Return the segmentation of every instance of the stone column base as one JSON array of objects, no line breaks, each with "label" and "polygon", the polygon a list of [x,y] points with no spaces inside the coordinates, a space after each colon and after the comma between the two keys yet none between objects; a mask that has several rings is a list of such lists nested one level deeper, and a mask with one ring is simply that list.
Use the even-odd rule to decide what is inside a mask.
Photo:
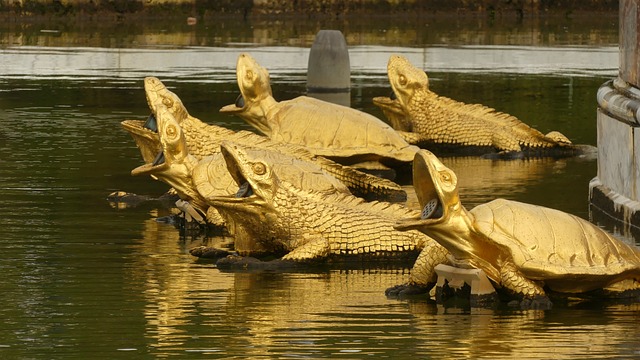
[{"label": "stone column base", "polygon": [[591,221],[600,225],[604,225],[611,233],[627,238],[640,239],[640,202],[632,200],[622,195],[617,193],[601,183],[597,177],[590,181],[589,188],[589,197],[590,205],[589,212]]},{"label": "stone column base", "polygon": [[599,89],[597,95],[598,108],[597,113],[598,169],[597,176],[590,183],[589,199],[592,220],[602,223],[624,236],[633,236],[631,229],[640,227],[640,90],[620,78],[616,78],[603,84]]}]

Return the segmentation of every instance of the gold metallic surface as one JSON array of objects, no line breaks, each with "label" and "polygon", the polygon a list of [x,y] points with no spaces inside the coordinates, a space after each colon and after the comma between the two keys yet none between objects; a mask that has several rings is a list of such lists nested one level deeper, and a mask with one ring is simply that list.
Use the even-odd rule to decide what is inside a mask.
[{"label": "gold metallic surface", "polygon": [[347,107],[304,96],[289,100],[277,102],[272,95],[268,71],[262,67],[248,54],[240,54],[237,64],[237,79],[242,97],[234,104],[225,106],[219,111],[239,116],[275,142],[303,145],[315,154],[333,158],[342,163],[351,164],[366,161],[378,161],[388,166],[393,167],[402,162],[407,163],[411,161],[418,148],[410,145],[392,128],[381,120],[369,114]]},{"label": "gold metallic surface", "polygon": [[224,141],[222,149],[229,171],[239,185],[249,186],[251,190],[235,196],[218,196],[206,197],[207,202],[235,222],[243,222],[250,235],[268,249],[287,252],[283,260],[301,261],[327,258],[332,255],[391,255],[422,250],[418,258],[419,268],[412,276],[411,282],[422,284],[435,281],[434,267],[448,258],[446,250],[427,236],[418,231],[401,232],[392,227],[398,219],[419,213],[397,204],[378,202],[366,202],[349,194],[302,189],[288,181],[282,170],[299,169],[301,177],[306,176],[303,168],[279,168],[263,157],[265,153]]},{"label": "gold metallic surface", "polygon": [[[284,153],[297,158],[316,163],[326,171],[344,183],[354,195],[360,196],[370,200],[375,199],[382,199],[390,201],[406,201],[406,194],[399,185],[386,179],[382,179],[356,170],[320,156],[315,156],[304,147],[291,144],[276,143],[265,137],[246,131],[240,131],[236,132],[219,126],[207,124],[190,115],[178,96],[166,88],[158,78],[148,77],[144,81],[147,100],[153,116],[158,117],[157,112],[159,108],[166,109],[179,124],[185,137],[187,152],[198,160],[220,152],[220,143],[224,140],[229,140],[238,143],[261,147]],[[157,133],[143,127],[143,121],[127,120],[122,122],[122,127],[131,134],[138,145],[146,163],[152,163],[160,149],[160,141]]]},{"label": "gold metallic surface", "polygon": [[[148,175],[166,183],[174,189],[182,200],[187,202],[202,213],[206,213],[208,206],[198,191],[193,181],[193,172],[199,162],[197,158],[189,153],[185,136],[182,128],[171,112],[163,104],[155,106],[155,117],[157,122],[158,138],[161,145],[161,151],[155,156],[153,160],[132,170],[132,175]],[[221,191],[232,191],[235,184],[230,176],[221,173],[215,182]],[[213,223],[219,223],[218,219]]]},{"label": "gold metallic surface", "polygon": [[552,209],[503,199],[498,199],[476,207],[468,212],[460,202],[456,175],[427,150],[420,150],[414,161],[414,184],[421,207],[435,199],[438,205],[434,214],[430,216],[419,216],[401,221],[395,227],[399,229],[410,230],[417,229],[432,237],[451,252],[454,265],[482,269],[493,282],[513,294],[525,297],[546,296],[545,288],[558,292],[569,293],[581,293],[599,289],[612,292],[640,289],[640,250],[614,238],[596,226],[576,216]]},{"label": "gold metallic surface", "polygon": [[413,128],[411,120],[400,102],[395,98],[382,96],[373,98],[373,103],[381,109],[386,118],[388,123],[396,130],[400,132],[402,136],[410,136],[402,134],[405,132],[411,132]]},{"label": "gold metallic surface", "polygon": [[566,151],[574,149],[570,140],[560,133],[555,131],[545,135],[511,115],[499,112],[491,108],[478,104],[466,104],[438,95],[430,90],[428,78],[424,71],[415,67],[404,56],[392,55],[388,62],[388,77],[396,99],[378,97],[373,101],[387,114],[391,114],[390,122],[397,125],[396,130],[411,132],[404,137],[412,143],[425,144],[434,148],[446,144],[464,147],[478,147],[507,152],[520,152],[527,149],[533,150],[537,149],[560,148]]},{"label": "gold metallic surface", "polygon": [[[178,207],[196,219],[206,216],[209,223],[226,226],[236,239],[236,248],[240,253],[253,255],[269,251],[256,242],[254,237],[249,236],[244,221],[222,216],[205,202],[205,197],[235,194],[239,196],[244,194],[249,188],[240,189],[228,171],[225,163],[225,159],[220,152],[199,161],[188,152],[184,133],[172,114],[162,105],[156,105],[156,116],[159,139],[162,145],[162,151],[156,156],[154,161],[138,167],[132,171],[132,175],[150,175],[168,184],[175,189],[182,200]],[[270,149],[260,148],[251,148],[251,153],[267,162],[281,174],[283,180],[304,189],[308,188],[321,193],[338,193],[351,194],[346,186],[338,180],[325,172],[315,163],[293,157]],[[265,167],[260,163],[252,163],[252,170],[257,173],[264,173]]]}]

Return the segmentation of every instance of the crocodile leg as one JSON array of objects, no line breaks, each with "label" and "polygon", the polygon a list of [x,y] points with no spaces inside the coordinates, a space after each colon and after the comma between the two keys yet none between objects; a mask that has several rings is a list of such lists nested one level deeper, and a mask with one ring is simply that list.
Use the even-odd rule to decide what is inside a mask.
[{"label": "crocodile leg", "polygon": [[449,253],[445,248],[435,241],[433,240],[427,242],[426,246],[423,249],[418,256],[411,270],[409,283],[412,284],[431,287],[436,283],[437,277],[434,269],[436,265],[443,263],[448,263],[448,257]]},{"label": "crocodile leg", "polygon": [[329,256],[331,251],[331,248],[328,240],[318,234],[317,236],[313,237],[303,245],[296,248],[282,257],[282,260],[303,261],[316,259],[321,258],[325,258]]},{"label": "crocodile leg", "polygon": [[522,149],[517,140],[514,138],[501,132],[495,132],[492,136],[492,145],[500,151],[507,152],[521,152]]},{"label": "crocodile leg", "polygon": [[408,295],[416,295],[426,293],[436,284],[437,278],[435,270],[435,266],[442,263],[449,263],[448,257],[450,253],[433,239],[427,243],[418,256],[411,270],[410,278],[408,283],[394,286],[385,291],[386,296],[394,298],[401,298]]},{"label": "crocodile leg", "polygon": [[547,309],[551,308],[552,304],[542,287],[535,282],[523,276],[512,263],[508,262],[501,264],[500,272],[501,280],[501,286],[507,289],[512,295],[523,298],[519,303],[520,308],[527,309],[531,308],[538,309]]},{"label": "crocodile leg", "polygon": [[608,297],[621,299],[630,298],[636,298],[640,299],[640,281],[636,279],[626,279],[621,281],[611,284],[604,289],[605,293]]}]

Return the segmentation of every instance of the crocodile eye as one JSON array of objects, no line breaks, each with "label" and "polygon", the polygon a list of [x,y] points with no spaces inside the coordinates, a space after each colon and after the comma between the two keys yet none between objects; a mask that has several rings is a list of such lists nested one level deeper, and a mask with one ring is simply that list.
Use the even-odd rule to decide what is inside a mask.
[{"label": "crocodile eye", "polygon": [[406,85],[407,81],[406,77],[404,75],[400,75],[399,78],[399,82],[401,86],[402,86]]},{"label": "crocodile eye", "polygon": [[451,175],[447,172],[441,172],[440,175],[441,179],[445,182],[450,182],[451,180]]},{"label": "crocodile eye", "polygon": [[247,79],[252,79],[253,77],[253,71],[251,70],[247,70],[246,75],[245,75]]},{"label": "crocodile eye", "polygon": [[164,97],[162,101],[164,105],[168,107],[169,108],[171,108],[173,105],[173,100],[172,100],[168,98]]},{"label": "crocodile eye", "polygon": [[252,165],[252,169],[255,174],[260,175],[264,175],[266,172],[266,168],[265,164],[261,163],[256,163]]},{"label": "crocodile eye", "polygon": [[176,127],[173,125],[168,125],[165,132],[167,137],[171,139],[177,138],[176,137],[178,132]]}]

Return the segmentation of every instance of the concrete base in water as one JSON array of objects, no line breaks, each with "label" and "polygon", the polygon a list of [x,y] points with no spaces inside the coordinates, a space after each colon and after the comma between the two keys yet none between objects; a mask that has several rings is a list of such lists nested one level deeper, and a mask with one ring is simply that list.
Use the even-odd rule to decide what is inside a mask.
[{"label": "concrete base in water", "polygon": [[604,214],[624,224],[623,228],[626,236],[632,235],[628,231],[632,227],[640,228],[640,90],[619,78],[607,82],[600,87],[597,95],[598,109],[597,114],[598,170],[597,177],[590,182],[589,199],[592,207],[600,211],[591,213],[592,219],[598,221],[597,217]]},{"label": "concrete base in water", "polygon": [[[598,170],[597,177],[590,182],[589,191],[589,199],[592,207],[598,209],[600,213],[605,214],[629,226],[640,227],[640,163],[640,123],[638,119],[638,113],[640,109],[640,90],[617,78],[602,85],[597,93],[598,109],[597,114]],[[600,215],[592,212],[592,218]]]},{"label": "concrete base in water", "polygon": [[[639,119],[640,101],[640,90],[626,83],[622,79],[618,78],[602,85],[598,91],[597,99],[598,103],[597,117],[598,149],[598,174],[589,184],[589,199],[591,206],[591,219],[600,222],[610,222],[614,219],[622,225],[622,235],[630,236],[632,227],[640,228],[640,123]],[[602,215],[609,217],[609,219],[602,219]]]},{"label": "concrete base in water", "polygon": [[436,294],[436,302],[443,305],[448,299],[456,297],[461,299],[465,298],[469,300],[470,307],[490,307],[497,303],[498,299],[496,291],[484,272],[479,269],[466,269],[458,268],[442,264],[438,264],[435,268],[437,275],[437,281],[435,290]]},{"label": "concrete base in water", "polygon": [[619,31],[620,55],[619,77],[605,83],[598,89],[597,98],[598,107],[597,116],[598,174],[590,183],[589,199],[592,211],[592,219],[600,213],[607,215],[623,224],[623,229],[640,228],[640,54],[640,44],[638,40],[640,33],[640,0],[621,0],[619,6]]}]

